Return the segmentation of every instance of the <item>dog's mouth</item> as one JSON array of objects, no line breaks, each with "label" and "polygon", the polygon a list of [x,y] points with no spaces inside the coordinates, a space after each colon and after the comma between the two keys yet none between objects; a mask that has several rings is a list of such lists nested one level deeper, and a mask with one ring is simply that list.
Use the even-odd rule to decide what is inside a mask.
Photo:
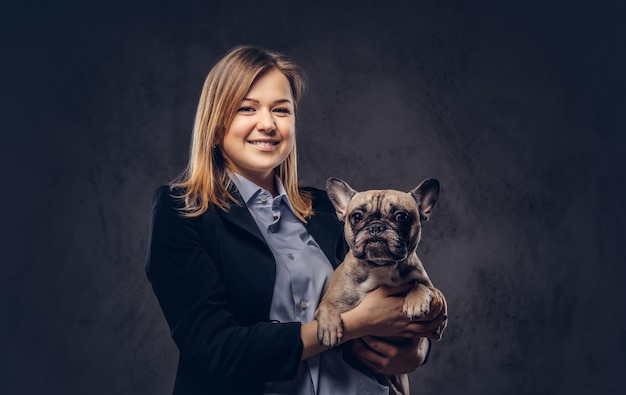
[{"label": "dog's mouth", "polygon": [[357,247],[354,252],[357,258],[366,260],[381,265],[395,262],[406,258],[406,249],[394,244],[390,244],[391,241],[380,238],[373,238],[361,244],[360,248]]},{"label": "dog's mouth", "polygon": [[388,245],[386,241],[379,239],[373,239],[375,240],[368,241],[365,245],[364,250],[365,254],[370,260],[374,259],[379,260],[377,259],[389,260],[392,254],[391,253]]}]

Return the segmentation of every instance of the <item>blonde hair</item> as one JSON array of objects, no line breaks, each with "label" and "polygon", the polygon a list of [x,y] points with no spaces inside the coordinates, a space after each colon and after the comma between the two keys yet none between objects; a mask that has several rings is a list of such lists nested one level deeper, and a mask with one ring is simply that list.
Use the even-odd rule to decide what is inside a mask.
[{"label": "blonde hair", "polygon": [[[201,93],[194,124],[189,162],[184,172],[172,183],[172,187],[181,187],[184,191],[180,197],[184,199],[185,204],[182,210],[187,217],[199,216],[208,210],[209,206],[213,205],[223,210],[228,210],[231,203],[240,203],[229,191],[232,183],[227,174],[226,163],[219,149],[219,145],[235,115],[238,108],[255,81],[269,71],[276,69],[282,72],[290,83],[295,110],[305,88],[305,75],[291,59],[282,54],[250,46],[239,46],[230,50],[211,70],[206,79]],[[308,193],[300,190],[298,186],[296,145],[294,141],[294,146],[286,159],[274,171],[283,184],[298,218],[304,222],[313,214],[311,198]]]}]

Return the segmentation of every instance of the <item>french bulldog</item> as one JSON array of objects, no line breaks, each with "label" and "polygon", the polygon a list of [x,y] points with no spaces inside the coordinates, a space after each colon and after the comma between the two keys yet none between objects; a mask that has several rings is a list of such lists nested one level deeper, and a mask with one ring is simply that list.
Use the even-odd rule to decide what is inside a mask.
[{"label": "french bulldog", "polygon": [[[413,285],[404,297],[403,312],[410,319],[418,319],[428,314],[433,298],[440,298],[444,305],[444,313],[448,310],[443,294],[434,287],[416,253],[421,236],[421,223],[430,219],[431,211],[439,196],[439,182],[435,179],[426,179],[409,193],[393,190],[372,190],[360,192],[353,189],[344,181],[337,178],[329,178],[326,183],[326,190],[340,220],[344,222],[344,234],[349,250],[344,260],[335,270],[327,290],[315,312],[318,328],[317,335],[321,343],[330,348],[337,346],[342,340],[343,326],[340,314],[350,310],[359,304],[367,293],[383,285],[394,286],[409,284]],[[409,394],[407,375],[377,377],[380,382],[389,386],[391,394]],[[438,330],[429,337],[439,341],[448,322],[444,321]]]}]

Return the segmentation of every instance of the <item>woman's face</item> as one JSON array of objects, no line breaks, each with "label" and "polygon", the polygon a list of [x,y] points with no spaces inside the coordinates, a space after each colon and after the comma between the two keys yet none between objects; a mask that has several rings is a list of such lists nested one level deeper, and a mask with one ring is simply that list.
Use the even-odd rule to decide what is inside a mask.
[{"label": "woman's face", "polygon": [[295,138],[295,119],[293,98],[289,82],[281,71],[275,69],[268,72],[255,82],[240,105],[231,124],[228,128],[221,144],[223,155],[229,168],[259,185],[263,185],[269,181],[273,182],[273,170],[282,163],[293,149]]}]

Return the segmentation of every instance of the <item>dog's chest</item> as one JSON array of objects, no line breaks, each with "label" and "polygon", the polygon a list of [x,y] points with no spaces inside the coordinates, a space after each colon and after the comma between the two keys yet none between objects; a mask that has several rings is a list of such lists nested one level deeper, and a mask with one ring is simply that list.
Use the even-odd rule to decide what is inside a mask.
[{"label": "dog's chest", "polygon": [[394,286],[405,284],[416,279],[414,274],[414,270],[406,270],[400,271],[397,266],[392,267],[386,266],[378,267],[369,268],[367,271],[363,272],[359,279],[363,281],[357,282],[356,287],[360,292],[365,293],[369,292],[378,287],[383,285]]}]

